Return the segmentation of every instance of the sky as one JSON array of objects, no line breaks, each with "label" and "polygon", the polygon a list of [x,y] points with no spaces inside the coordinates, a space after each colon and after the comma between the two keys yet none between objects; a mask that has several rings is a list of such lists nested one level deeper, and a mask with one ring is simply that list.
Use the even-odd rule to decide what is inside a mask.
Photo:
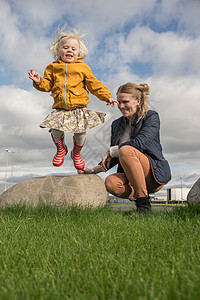
[{"label": "sky", "polygon": [[[200,176],[200,86],[199,82],[200,74],[200,0],[194,0],[83,0],[42,0],[0,0],[0,104],[0,192],[17,182],[32,177],[60,174],[65,175],[76,174],[70,155],[67,155],[64,164],[59,168],[53,167],[52,160],[56,149],[50,137],[48,129],[42,129],[38,126],[42,121],[52,110],[53,101],[49,94],[40,92],[34,89],[31,81],[28,77],[28,70],[33,69],[42,75],[46,66],[54,60],[49,49],[53,34],[57,27],[65,25],[86,32],[89,54],[83,61],[89,65],[97,79],[103,82],[110,90],[114,99],[118,87],[126,82],[143,83],[148,83],[150,87],[149,108],[155,110],[159,113],[161,121],[161,141],[164,155],[169,162],[172,172],[172,179],[164,188],[179,187],[191,187]],[[87,139],[82,153],[87,167],[93,167],[100,161],[109,146],[111,122],[121,115],[117,106],[111,108],[91,94],[88,108],[106,113],[106,122],[87,132]],[[72,149],[72,134],[67,133],[65,139],[69,149]],[[113,169],[108,172],[99,174],[103,178],[117,170]]]}]

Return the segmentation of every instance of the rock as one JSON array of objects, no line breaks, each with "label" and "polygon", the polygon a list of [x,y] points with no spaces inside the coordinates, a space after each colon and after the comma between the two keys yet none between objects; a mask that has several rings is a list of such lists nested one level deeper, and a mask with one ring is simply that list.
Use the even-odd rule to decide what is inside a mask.
[{"label": "rock", "polygon": [[0,207],[4,207],[10,205],[26,205],[36,207],[41,204],[56,206],[67,207],[73,205],[83,207],[93,207],[93,208],[106,205],[107,199],[107,192],[103,180],[98,176],[94,174],[90,175],[78,174],[80,175],[64,176],[48,176],[28,179],[20,182],[9,189],[0,195]]},{"label": "rock", "polygon": [[199,178],[192,187],[187,196],[187,202],[191,204],[200,204],[200,178]]}]

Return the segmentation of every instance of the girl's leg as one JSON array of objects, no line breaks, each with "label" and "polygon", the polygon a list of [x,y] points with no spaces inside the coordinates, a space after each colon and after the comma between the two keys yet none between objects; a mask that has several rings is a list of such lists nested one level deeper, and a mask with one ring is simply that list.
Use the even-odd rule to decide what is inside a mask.
[{"label": "girl's leg", "polygon": [[84,145],[86,138],[86,132],[82,132],[84,133],[74,133],[74,135],[75,141],[77,145]]},{"label": "girl's leg", "polygon": [[64,132],[59,130],[53,129],[51,129],[51,134],[54,141],[55,142],[59,142],[64,134]]},{"label": "girl's leg", "polygon": [[82,132],[84,133],[75,133],[73,137],[74,145],[73,150],[71,152],[71,156],[73,160],[75,168],[78,170],[83,170],[85,166],[85,164],[80,154],[81,151],[86,139],[86,132]]},{"label": "girl's leg", "polygon": [[63,164],[65,155],[66,155],[68,151],[67,147],[64,142],[64,133],[65,132],[53,129],[52,128],[51,134],[53,141],[56,146],[57,150],[57,152],[53,159],[53,165],[57,167],[61,166]]}]

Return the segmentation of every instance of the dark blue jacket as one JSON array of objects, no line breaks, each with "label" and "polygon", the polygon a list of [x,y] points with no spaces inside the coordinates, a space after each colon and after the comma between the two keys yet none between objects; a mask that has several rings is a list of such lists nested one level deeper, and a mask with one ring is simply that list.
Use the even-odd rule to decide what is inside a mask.
[{"label": "dark blue jacket", "polygon": [[[153,175],[156,180],[160,183],[164,184],[168,182],[171,178],[171,174],[169,165],[167,161],[164,157],[162,153],[162,147],[160,143],[160,121],[158,113],[154,111],[149,110],[144,118],[140,119],[140,120],[137,124],[135,115],[129,124],[129,129],[130,141],[120,144],[119,148],[120,148],[126,145],[129,145],[136,148],[148,157],[150,161]],[[120,137],[124,133],[127,122],[123,116],[113,121],[111,128],[111,146],[118,145]],[[118,158],[112,158],[109,169],[118,164],[117,172],[119,173],[124,172],[119,162]]]}]

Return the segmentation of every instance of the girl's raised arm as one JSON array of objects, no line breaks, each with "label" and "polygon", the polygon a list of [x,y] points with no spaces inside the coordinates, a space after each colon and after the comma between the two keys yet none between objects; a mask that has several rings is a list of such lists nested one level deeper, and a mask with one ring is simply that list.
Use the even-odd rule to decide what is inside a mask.
[{"label": "girl's raised arm", "polygon": [[39,73],[38,73],[31,69],[29,73],[28,71],[29,77],[29,78],[35,82],[37,85],[40,81],[40,77]]}]

